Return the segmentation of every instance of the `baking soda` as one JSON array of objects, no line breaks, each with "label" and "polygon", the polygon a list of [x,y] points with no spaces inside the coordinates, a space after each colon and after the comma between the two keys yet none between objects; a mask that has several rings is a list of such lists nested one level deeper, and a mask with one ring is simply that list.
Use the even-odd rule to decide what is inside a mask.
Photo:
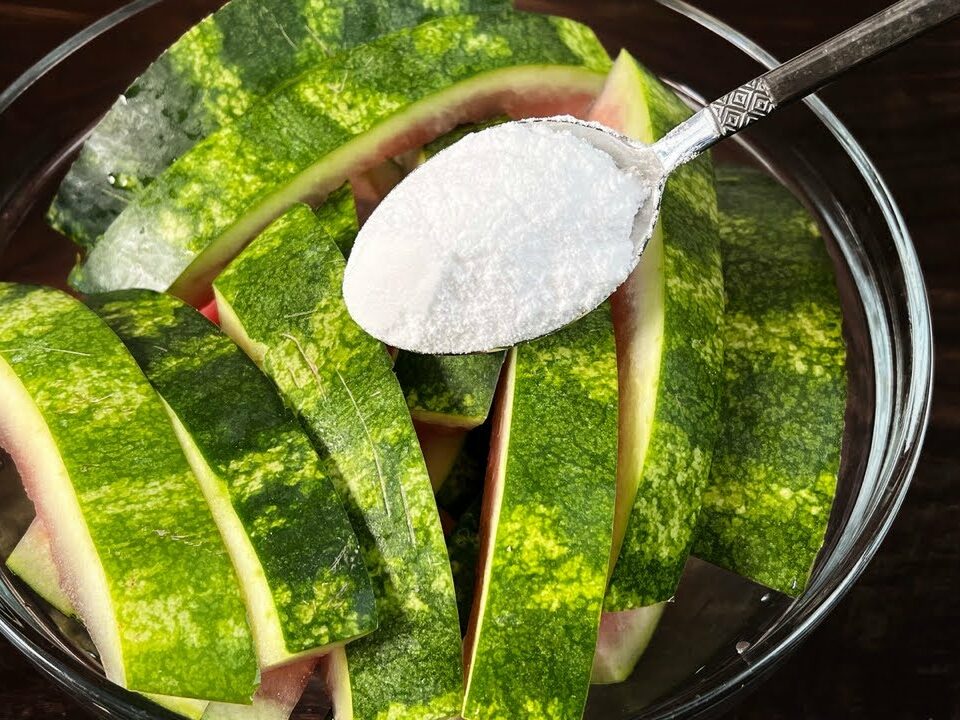
[{"label": "baking soda", "polygon": [[635,216],[659,180],[658,168],[623,170],[604,152],[568,132],[560,132],[531,123],[508,123],[465,136],[412,173],[385,198],[363,227],[352,252],[344,280],[344,297],[354,319],[370,333],[393,346],[428,353],[471,352],[510,346],[523,339],[543,335],[596,307],[625,279],[635,264],[638,250],[630,238]]}]

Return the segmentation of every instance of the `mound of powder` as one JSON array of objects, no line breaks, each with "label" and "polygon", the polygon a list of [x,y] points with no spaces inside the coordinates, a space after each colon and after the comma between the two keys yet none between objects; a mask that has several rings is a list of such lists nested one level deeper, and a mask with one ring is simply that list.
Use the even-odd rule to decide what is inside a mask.
[{"label": "mound of powder", "polygon": [[651,173],[621,170],[609,155],[568,132],[559,132],[531,123],[508,123],[465,136],[412,173],[389,194],[364,225],[358,237],[345,274],[344,297],[352,316],[367,332],[393,346],[428,353],[474,352],[513,345],[519,340],[544,335],[599,305],[627,276],[634,266],[637,252],[630,237],[634,218],[658,179]]}]

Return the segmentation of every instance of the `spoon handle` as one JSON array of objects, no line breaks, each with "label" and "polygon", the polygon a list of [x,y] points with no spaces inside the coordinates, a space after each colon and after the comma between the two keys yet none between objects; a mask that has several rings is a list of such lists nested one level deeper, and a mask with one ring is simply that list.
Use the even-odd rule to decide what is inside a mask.
[{"label": "spoon handle", "polygon": [[900,0],[900,1],[717,99],[659,141],[654,147],[668,172],[698,155],[717,142],[738,132],[792,101],[810,94],[849,70],[902,44],[918,35],[960,15],[960,0]]}]

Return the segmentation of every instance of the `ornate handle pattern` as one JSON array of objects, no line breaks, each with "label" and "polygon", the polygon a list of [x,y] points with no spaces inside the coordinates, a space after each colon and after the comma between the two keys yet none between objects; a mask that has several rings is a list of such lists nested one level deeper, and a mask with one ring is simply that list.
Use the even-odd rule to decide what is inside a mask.
[{"label": "ornate handle pattern", "polygon": [[709,106],[722,138],[734,134],[753,122],[766,116],[775,110],[777,105],[767,84],[761,76],[753,80],[712,102]]},{"label": "ornate handle pattern", "polygon": [[738,132],[790,102],[813,92],[846,71],[883,53],[940,24],[960,15],[960,0],[900,0],[884,10],[714,101],[683,123],[679,125],[653,146],[665,170],[669,172],[703,152],[718,141]]}]

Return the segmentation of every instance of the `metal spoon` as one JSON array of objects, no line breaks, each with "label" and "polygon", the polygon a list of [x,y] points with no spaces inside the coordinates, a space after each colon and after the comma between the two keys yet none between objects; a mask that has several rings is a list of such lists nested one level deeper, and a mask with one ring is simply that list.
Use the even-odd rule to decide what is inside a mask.
[{"label": "metal spoon", "polygon": [[[650,146],[640,144],[599,125],[581,122],[573,118],[540,118],[520,121],[575,135],[610,155],[621,168],[660,166],[659,180],[635,218],[631,237],[635,250],[633,266],[637,263],[652,234],[659,212],[663,189],[670,174],[679,166],[693,159],[718,142],[735,134],[791,102],[815,91],[849,70],[894,48],[960,14],[960,0],[901,0],[882,11],[715,100]],[[403,340],[379,335],[380,339],[392,345],[416,352],[469,353],[496,349],[502,341],[494,338],[480,339],[469,346],[458,346],[455,341],[442,348],[406,347]],[[584,315],[582,303],[571,297],[569,311],[558,328]],[[446,314],[460,325],[466,314]],[[513,336],[517,342],[534,338],[517,333]],[[363,327],[364,317],[354,317]]]}]

